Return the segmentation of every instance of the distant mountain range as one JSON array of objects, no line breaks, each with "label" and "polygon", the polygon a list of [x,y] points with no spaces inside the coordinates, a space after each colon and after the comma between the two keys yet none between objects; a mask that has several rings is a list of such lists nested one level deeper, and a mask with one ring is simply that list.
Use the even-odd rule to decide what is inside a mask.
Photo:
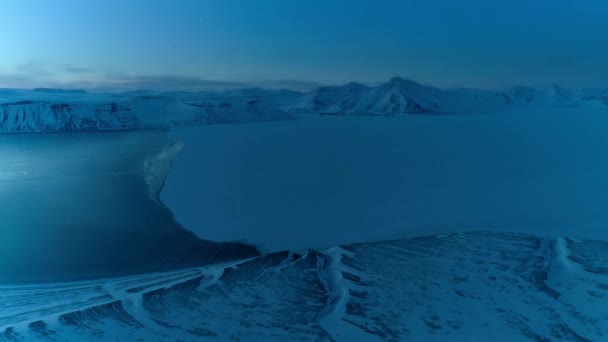
[{"label": "distant mountain range", "polygon": [[346,115],[372,115],[389,116],[407,114],[453,114],[490,112],[514,106],[597,106],[608,107],[608,89],[590,89],[575,91],[555,86],[540,90],[521,86],[501,91],[473,89],[444,89],[423,85],[413,81],[400,78],[394,78],[385,83],[374,87],[356,83],[350,83],[340,86],[325,86],[306,93],[287,90],[269,90],[253,88],[214,93],[210,92],[160,92],[144,90],[113,94],[109,93],[91,93],[81,90],[69,90],[42,88],[30,90],[0,89],[0,132],[74,131],[79,130],[126,129],[195,124],[206,124],[282,120],[293,118],[297,114]]},{"label": "distant mountain range", "polygon": [[238,92],[214,93],[188,93],[184,92],[164,93],[141,91],[118,94],[92,94],[84,92],[55,90],[51,91],[28,90],[10,91],[0,91],[0,132],[45,132],[147,128],[162,127],[169,127],[173,125],[194,125],[241,122],[269,121],[291,119],[292,115],[281,109],[303,94],[287,91],[268,91],[257,89],[247,89]]},{"label": "distant mountain range", "polygon": [[287,110],[291,113],[313,113],[333,115],[386,115],[440,113],[464,113],[493,111],[499,108],[517,105],[541,105],[568,106],[599,105],[608,106],[608,90],[590,90],[575,92],[556,86],[541,90],[525,87],[515,87],[502,91],[498,91],[474,89],[453,89],[445,90],[420,84],[416,82],[400,78],[393,78],[388,82],[376,87],[369,87],[361,84],[351,83],[342,86],[322,87],[305,94]]}]

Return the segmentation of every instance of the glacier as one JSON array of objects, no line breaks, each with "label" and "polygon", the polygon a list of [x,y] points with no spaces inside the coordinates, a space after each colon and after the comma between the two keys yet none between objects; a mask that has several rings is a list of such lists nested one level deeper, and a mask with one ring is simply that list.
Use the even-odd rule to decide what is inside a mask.
[{"label": "glacier", "polygon": [[500,341],[600,341],[608,334],[608,262],[608,244],[604,242],[497,232],[471,232],[380,242],[336,246],[326,250],[282,251],[239,261],[174,271],[77,282],[13,286],[0,286],[0,340],[12,341],[51,340],[114,340],[118,339],[168,341],[183,340],[214,340],[389,341],[413,340],[436,341],[468,341],[477,339]]}]

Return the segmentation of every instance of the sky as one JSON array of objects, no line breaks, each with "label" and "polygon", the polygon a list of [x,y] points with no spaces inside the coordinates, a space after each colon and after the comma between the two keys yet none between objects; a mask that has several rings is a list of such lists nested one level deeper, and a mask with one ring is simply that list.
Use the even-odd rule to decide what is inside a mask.
[{"label": "sky", "polygon": [[556,83],[570,88],[608,86],[608,0],[400,0],[128,0],[52,0],[1,0],[0,5],[0,87],[29,88],[43,86],[94,88],[153,88],[176,89],[229,88],[246,86],[279,87],[303,89],[322,84],[339,84],[353,81],[376,84],[398,76],[441,87],[465,87],[500,88],[515,85],[545,86]]}]

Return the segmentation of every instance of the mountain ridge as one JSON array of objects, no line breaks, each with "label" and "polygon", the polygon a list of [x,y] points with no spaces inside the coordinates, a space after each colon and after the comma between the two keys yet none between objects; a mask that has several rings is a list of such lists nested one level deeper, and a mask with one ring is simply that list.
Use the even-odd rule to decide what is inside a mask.
[{"label": "mountain ridge", "polygon": [[[487,113],[515,106],[555,106],[574,107],[591,106],[608,107],[608,89],[602,89],[573,91],[554,84],[546,89],[537,89],[525,86],[516,86],[503,90],[489,90],[469,88],[443,89],[426,85],[400,77],[394,77],[385,83],[375,86],[354,82],[336,86],[323,86],[305,93],[286,89],[274,90],[259,88],[248,88],[218,92],[165,92],[142,90],[119,93],[90,93],[83,90],[69,90],[49,88],[38,88],[30,90],[4,89],[0,90],[0,132],[28,132],[69,131],[93,129],[132,129],[152,127],[169,127],[173,125],[187,125],[284,120],[303,114],[336,115],[363,115],[390,116],[412,114],[442,114]],[[112,106],[123,108],[125,111],[111,111]],[[22,101],[40,102],[37,107]],[[58,113],[56,108],[64,108],[64,112]],[[47,102],[48,106],[40,105]]]}]

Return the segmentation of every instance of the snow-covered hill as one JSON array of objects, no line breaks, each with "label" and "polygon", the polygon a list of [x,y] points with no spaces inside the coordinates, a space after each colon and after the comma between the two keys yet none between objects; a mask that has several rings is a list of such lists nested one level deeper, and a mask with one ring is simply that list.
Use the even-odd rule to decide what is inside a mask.
[{"label": "snow-covered hill", "polygon": [[491,111],[509,104],[509,100],[502,92],[468,89],[445,90],[420,84],[416,82],[396,77],[377,87],[368,87],[357,84],[349,84],[337,87],[327,87],[305,94],[289,111],[293,113],[314,113],[336,115],[388,115],[434,113],[453,113]]},{"label": "snow-covered hill", "polygon": [[242,122],[270,121],[290,119],[292,116],[283,111],[275,104],[267,103],[262,97],[256,96],[232,96],[228,97],[214,97],[201,101],[189,101],[185,103],[193,113],[192,122],[199,124],[231,123]]},{"label": "snow-covered hill", "polygon": [[323,112],[329,108],[339,103],[344,103],[345,107],[349,103],[357,100],[357,99],[372,88],[358,83],[350,83],[342,86],[321,87],[303,95],[292,105],[287,108],[289,112],[298,114],[301,113],[305,114]]},{"label": "snow-covered hill", "polygon": [[141,128],[143,124],[138,116],[132,111],[130,107],[116,102],[99,104],[85,103],[53,103],[38,101],[20,101],[0,104],[0,132],[35,132],[93,130],[116,129]]},{"label": "snow-covered hill", "polygon": [[602,89],[600,90],[591,90],[583,91],[581,98],[585,103],[597,105],[605,107],[608,107],[608,89]]},{"label": "snow-covered hill", "polygon": [[163,127],[182,124],[207,124],[280,120],[291,119],[291,115],[280,109],[288,102],[293,100],[300,93],[267,91],[261,90],[251,92],[211,94],[207,93],[172,93],[138,92],[119,94],[92,94],[77,91],[39,90],[6,92],[0,93],[0,132],[42,132],[117,129],[132,129],[152,127]]},{"label": "snow-covered hill", "polygon": [[0,132],[72,131],[78,130],[125,129],[170,126],[283,120],[293,118],[293,114],[360,115],[374,115],[391,116],[403,114],[430,114],[489,113],[513,106],[558,106],[565,107],[594,106],[608,107],[608,90],[573,91],[555,85],[541,90],[520,86],[501,91],[473,89],[442,89],[423,85],[413,81],[396,77],[381,85],[373,87],[357,83],[350,83],[340,86],[321,87],[304,94],[289,90],[271,90],[251,88],[221,92],[159,92],[142,90],[116,94],[108,93],[97,94],[79,90],[67,90],[42,88],[31,90],[0,89]]},{"label": "snow-covered hill", "polygon": [[533,88],[520,86],[511,88],[503,92],[513,105],[536,105],[559,106],[573,106],[582,105],[586,102],[581,94],[577,94],[576,92],[554,85],[541,91]]},{"label": "snow-covered hill", "polygon": [[479,90],[443,90],[436,88],[422,85],[412,81],[399,78],[393,78],[387,83],[367,91],[356,99],[340,101],[323,112],[327,114],[358,114],[381,115],[392,115],[412,113],[447,113],[472,112],[484,109],[494,109],[505,104],[505,99],[499,93]]},{"label": "snow-covered hill", "polygon": [[354,83],[332,87],[323,87],[305,94],[287,110],[291,113],[297,114],[310,113],[336,115],[392,115],[407,114],[444,113],[448,114],[491,112],[512,106],[581,106],[594,103],[606,104],[605,97],[602,93],[585,96],[581,93],[572,91],[555,85],[545,89],[539,90],[527,87],[516,87],[503,91],[498,91],[474,89],[441,89],[423,85],[413,81],[396,77],[378,87],[369,87]]},{"label": "snow-covered hill", "polygon": [[199,339],[253,341],[267,340],[332,341],[463,341],[480,340],[503,341],[602,341],[608,333],[608,285],[608,243],[598,241],[543,237],[522,234],[475,232],[392,241],[339,246],[322,251],[280,252],[228,264],[206,266],[179,271],[73,283],[0,287],[0,340],[15,341],[50,340],[123,340],[186,341]]}]

